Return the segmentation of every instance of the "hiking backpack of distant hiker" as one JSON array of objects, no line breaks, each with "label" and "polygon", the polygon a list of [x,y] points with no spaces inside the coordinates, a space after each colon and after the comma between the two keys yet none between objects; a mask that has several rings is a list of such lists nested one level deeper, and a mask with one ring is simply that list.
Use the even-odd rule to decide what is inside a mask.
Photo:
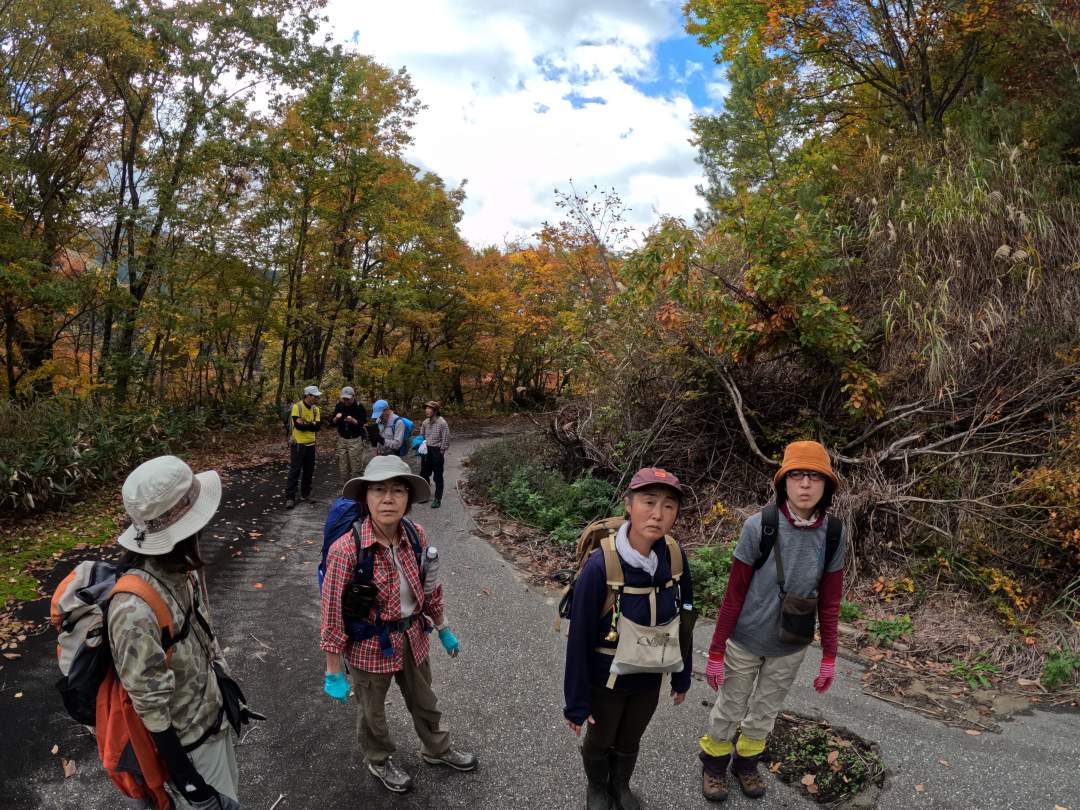
[{"label": "hiking backpack of distant hiker", "polygon": [[292,442],[292,432],[294,426],[292,416],[292,409],[300,402],[285,402],[281,408],[281,417],[287,441]]},{"label": "hiking backpack of distant hiker", "polygon": [[411,443],[409,439],[413,432],[414,428],[414,423],[406,417],[395,414],[395,418],[392,430],[396,430],[397,423],[400,422],[404,424],[404,431],[400,448],[396,451],[399,456],[404,457],[407,455],[411,447]]},{"label": "hiking backpack of distant hiker", "polygon": [[112,563],[100,561],[86,561],[79,564],[59,585],[53,594],[50,610],[51,621],[58,634],[57,655],[62,676],[56,684],[68,713],[79,723],[95,727],[99,756],[111,780],[126,797],[152,802],[153,806],[165,810],[174,806],[164,788],[169,773],[150,735],[135,711],[130,698],[116,674],[107,635],[107,612],[112,596],[118,593],[131,593],[146,602],[153,611],[162,633],[162,644],[167,660],[171,657],[171,648],[186,635],[188,620],[179,636],[175,633],[169,608],[154,588],[143,579]]}]

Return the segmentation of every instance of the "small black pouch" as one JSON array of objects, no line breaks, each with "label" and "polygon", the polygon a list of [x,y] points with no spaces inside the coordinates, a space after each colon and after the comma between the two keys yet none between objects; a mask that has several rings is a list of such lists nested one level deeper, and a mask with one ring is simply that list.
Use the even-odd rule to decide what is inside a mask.
[{"label": "small black pouch", "polygon": [[354,581],[346,586],[342,593],[342,615],[344,620],[348,622],[368,622],[370,612],[375,603],[377,595],[377,587],[372,583],[362,583]]},{"label": "small black pouch", "polygon": [[241,732],[241,726],[255,720],[265,720],[266,716],[248,709],[245,697],[238,683],[227,674],[220,662],[214,661],[212,665],[222,697],[225,718],[239,736]]},{"label": "small black pouch", "polygon": [[818,596],[806,597],[786,593],[784,582],[785,578],[779,541],[772,550],[775,556],[779,596],[778,635],[782,643],[806,646],[813,642],[815,632]]}]

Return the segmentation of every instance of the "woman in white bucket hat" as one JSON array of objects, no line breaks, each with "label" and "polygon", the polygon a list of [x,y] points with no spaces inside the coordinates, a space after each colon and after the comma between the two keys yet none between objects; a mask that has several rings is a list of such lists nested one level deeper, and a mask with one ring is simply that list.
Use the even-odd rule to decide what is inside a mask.
[{"label": "woman in white bucket hat", "polygon": [[237,684],[229,677],[223,654],[211,630],[205,585],[197,572],[203,565],[199,549],[199,533],[215,515],[221,500],[221,481],[215,470],[194,474],[184,460],[166,455],[143,463],[126,478],[121,492],[131,524],[117,540],[125,550],[120,563],[151,586],[168,605],[177,634],[166,642],[151,606],[133,593],[117,593],[108,608],[108,633],[117,675],[144,725],[151,734],[170,775],[169,792],[177,808],[236,810],[242,808],[237,799],[238,773],[234,748],[234,726],[260,716],[248,712]]}]

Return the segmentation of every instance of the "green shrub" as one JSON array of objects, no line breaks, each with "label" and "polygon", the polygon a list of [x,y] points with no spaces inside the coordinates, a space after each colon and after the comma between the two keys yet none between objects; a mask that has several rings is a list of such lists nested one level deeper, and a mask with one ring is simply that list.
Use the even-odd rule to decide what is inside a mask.
[{"label": "green shrub", "polygon": [[528,479],[535,484],[545,471],[552,472],[555,465],[555,453],[549,442],[539,433],[529,433],[509,437],[485,444],[470,455],[469,466],[469,483],[484,498],[495,501],[497,494],[509,487],[517,471],[529,467]]},{"label": "green shrub", "polygon": [[950,675],[965,680],[973,690],[979,687],[986,689],[992,687],[991,675],[998,675],[1002,673],[999,667],[985,660],[986,654],[981,652],[967,661],[953,660]]},{"label": "green shrub", "polygon": [[536,445],[523,436],[495,443],[473,455],[470,461],[470,482],[510,517],[547,531],[556,543],[566,545],[575,543],[582,528],[589,522],[621,511],[621,504],[612,505],[615,500],[615,486],[608,482],[588,475],[569,483],[556,471],[541,464],[537,459],[545,458],[542,453],[532,452]]},{"label": "green shrub", "polygon": [[892,643],[903,636],[910,636],[914,629],[912,621],[909,615],[905,614],[898,617],[875,620],[868,623],[867,628],[872,639],[878,644]]},{"label": "green shrub", "polygon": [[0,403],[0,509],[22,512],[33,512],[84,496],[93,487],[122,475],[146,459],[194,443],[205,428],[209,412],[159,406],[130,411],[98,407],[92,403],[52,397],[32,403]]},{"label": "green shrub", "polygon": [[862,615],[862,608],[857,604],[843,599],[841,602],[839,616],[840,620],[848,623],[858,620]]},{"label": "green shrub", "polygon": [[722,600],[727,584],[732,562],[732,558],[738,539],[736,538],[696,549],[688,556],[696,602],[700,604],[718,606]]},{"label": "green shrub", "polygon": [[1076,671],[1080,669],[1080,655],[1067,648],[1056,650],[1048,654],[1044,662],[1041,680],[1042,685],[1048,689],[1054,689],[1071,682]]}]

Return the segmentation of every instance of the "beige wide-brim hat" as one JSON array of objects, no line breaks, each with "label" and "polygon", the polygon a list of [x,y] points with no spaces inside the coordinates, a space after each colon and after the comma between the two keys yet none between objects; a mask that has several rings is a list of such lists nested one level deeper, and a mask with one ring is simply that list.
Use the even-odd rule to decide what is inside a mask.
[{"label": "beige wide-brim hat", "polygon": [[379,482],[395,479],[403,479],[412,491],[412,503],[425,503],[429,501],[431,493],[429,484],[421,477],[412,473],[407,463],[395,454],[374,457],[367,465],[362,476],[351,479],[343,486],[342,497],[357,501],[362,484]]},{"label": "beige wide-brim hat", "polygon": [[222,493],[220,477],[216,471],[207,471],[196,475],[185,462],[174,456],[161,456],[143,463],[128,476],[123,485],[122,492],[125,509],[132,523],[117,539],[122,547],[143,555],[156,556],[168,553],[179,543],[192,536],[208,524],[218,510]]}]

